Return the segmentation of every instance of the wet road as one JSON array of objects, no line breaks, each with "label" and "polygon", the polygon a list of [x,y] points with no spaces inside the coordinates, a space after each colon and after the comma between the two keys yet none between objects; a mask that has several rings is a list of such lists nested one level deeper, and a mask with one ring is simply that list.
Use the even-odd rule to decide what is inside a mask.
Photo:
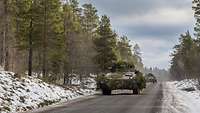
[{"label": "wet road", "polygon": [[69,103],[65,103],[62,105],[56,107],[52,107],[44,110],[40,110],[36,112],[31,112],[34,113],[160,113],[161,111],[163,93],[162,90],[162,84],[157,83],[159,84],[151,84],[139,95],[133,95],[132,96],[131,91],[115,91],[114,90],[113,95],[109,96],[96,95],[96,96]]}]

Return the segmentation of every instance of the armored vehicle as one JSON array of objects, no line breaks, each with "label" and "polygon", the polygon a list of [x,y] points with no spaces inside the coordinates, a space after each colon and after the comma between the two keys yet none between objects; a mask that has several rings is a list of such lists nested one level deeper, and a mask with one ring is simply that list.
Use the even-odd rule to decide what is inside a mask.
[{"label": "armored vehicle", "polygon": [[155,75],[151,73],[149,73],[145,76],[145,80],[148,82],[157,83],[157,79]]},{"label": "armored vehicle", "polygon": [[112,90],[124,89],[128,90],[132,90],[133,92],[133,94],[139,94],[142,89],[146,87],[146,84],[145,79],[141,72],[137,71],[138,72],[134,72],[118,73],[113,73],[103,74],[97,77],[97,82],[98,86],[102,91],[103,95],[111,95]]}]

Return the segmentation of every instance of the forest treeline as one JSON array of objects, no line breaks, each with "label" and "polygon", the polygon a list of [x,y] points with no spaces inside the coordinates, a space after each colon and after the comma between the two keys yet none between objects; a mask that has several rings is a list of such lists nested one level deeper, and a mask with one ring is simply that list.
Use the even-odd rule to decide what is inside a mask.
[{"label": "forest treeline", "polygon": [[194,30],[195,31],[194,38],[189,32],[189,31],[183,34],[182,33],[179,40],[179,44],[174,47],[174,51],[172,54],[171,68],[170,71],[173,79],[179,79],[179,80],[183,79],[196,78],[200,78],[200,0],[193,0],[193,4],[194,16],[196,20],[196,22]]},{"label": "forest treeline", "polygon": [[123,64],[142,69],[143,67],[142,61],[140,55],[141,55],[139,46],[136,44],[133,48],[127,36],[119,36],[112,28],[110,19],[107,15],[99,16],[96,8],[91,4],[83,4],[81,7],[77,0],[1,0],[0,5],[0,65],[6,70],[15,72],[19,74],[27,72],[30,77],[34,73],[41,74],[42,79],[53,82],[67,77],[71,73],[83,74],[103,72],[109,71],[114,64]]},{"label": "forest treeline", "polygon": [[149,68],[145,67],[144,69],[144,73],[147,74],[152,73],[155,77],[156,75],[157,80],[160,81],[166,81],[170,79],[170,74],[168,70],[166,69],[161,69],[157,67],[151,67]]}]

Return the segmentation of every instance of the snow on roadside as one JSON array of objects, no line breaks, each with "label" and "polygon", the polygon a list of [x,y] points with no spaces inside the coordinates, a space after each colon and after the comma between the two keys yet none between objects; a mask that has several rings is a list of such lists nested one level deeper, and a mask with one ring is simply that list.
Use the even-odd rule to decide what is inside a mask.
[{"label": "snow on roadside", "polygon": [[197,87],[198,81],[196,80],[182,80],[184,81],[180,81],[168,82],[163,85],[164,94],[163,107],[162,113],[199,113],[200,109],[200,92]]},{"label": "snow on roadside", "polygon": [[57,86],[48,84],[39,79],[28,77],[30,78],[25,78],[19,79],[14,77],[14,73],[10,72],[2,71],[0,71],[0,113],[14,113],[28,110],[35,109],[52,104],[66,101],[81,97],[82,96],[90,95],[95,93],[95,91],[94,90],[75,88],[71,88],[65,89],[62,87]]}]

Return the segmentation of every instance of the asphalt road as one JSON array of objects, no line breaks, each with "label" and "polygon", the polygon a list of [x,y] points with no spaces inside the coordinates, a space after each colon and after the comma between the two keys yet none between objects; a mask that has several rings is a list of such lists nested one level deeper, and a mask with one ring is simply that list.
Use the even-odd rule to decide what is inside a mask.
[{"label": "asphalt road", "polygon": [[162,85],[160,84],[151,84],[144,90],[142,94],[138,95],[132,95],[130,91],[116,91],[112,92],[115,94],[108,96],[97,95],[93,97],[80,100],[69,103],[66,103],[62,105],[54,107],[49,108],[44,110],[40,110],[32,113],[160,113],[162,104],[162,98],[163,94],[162,89]]}]

